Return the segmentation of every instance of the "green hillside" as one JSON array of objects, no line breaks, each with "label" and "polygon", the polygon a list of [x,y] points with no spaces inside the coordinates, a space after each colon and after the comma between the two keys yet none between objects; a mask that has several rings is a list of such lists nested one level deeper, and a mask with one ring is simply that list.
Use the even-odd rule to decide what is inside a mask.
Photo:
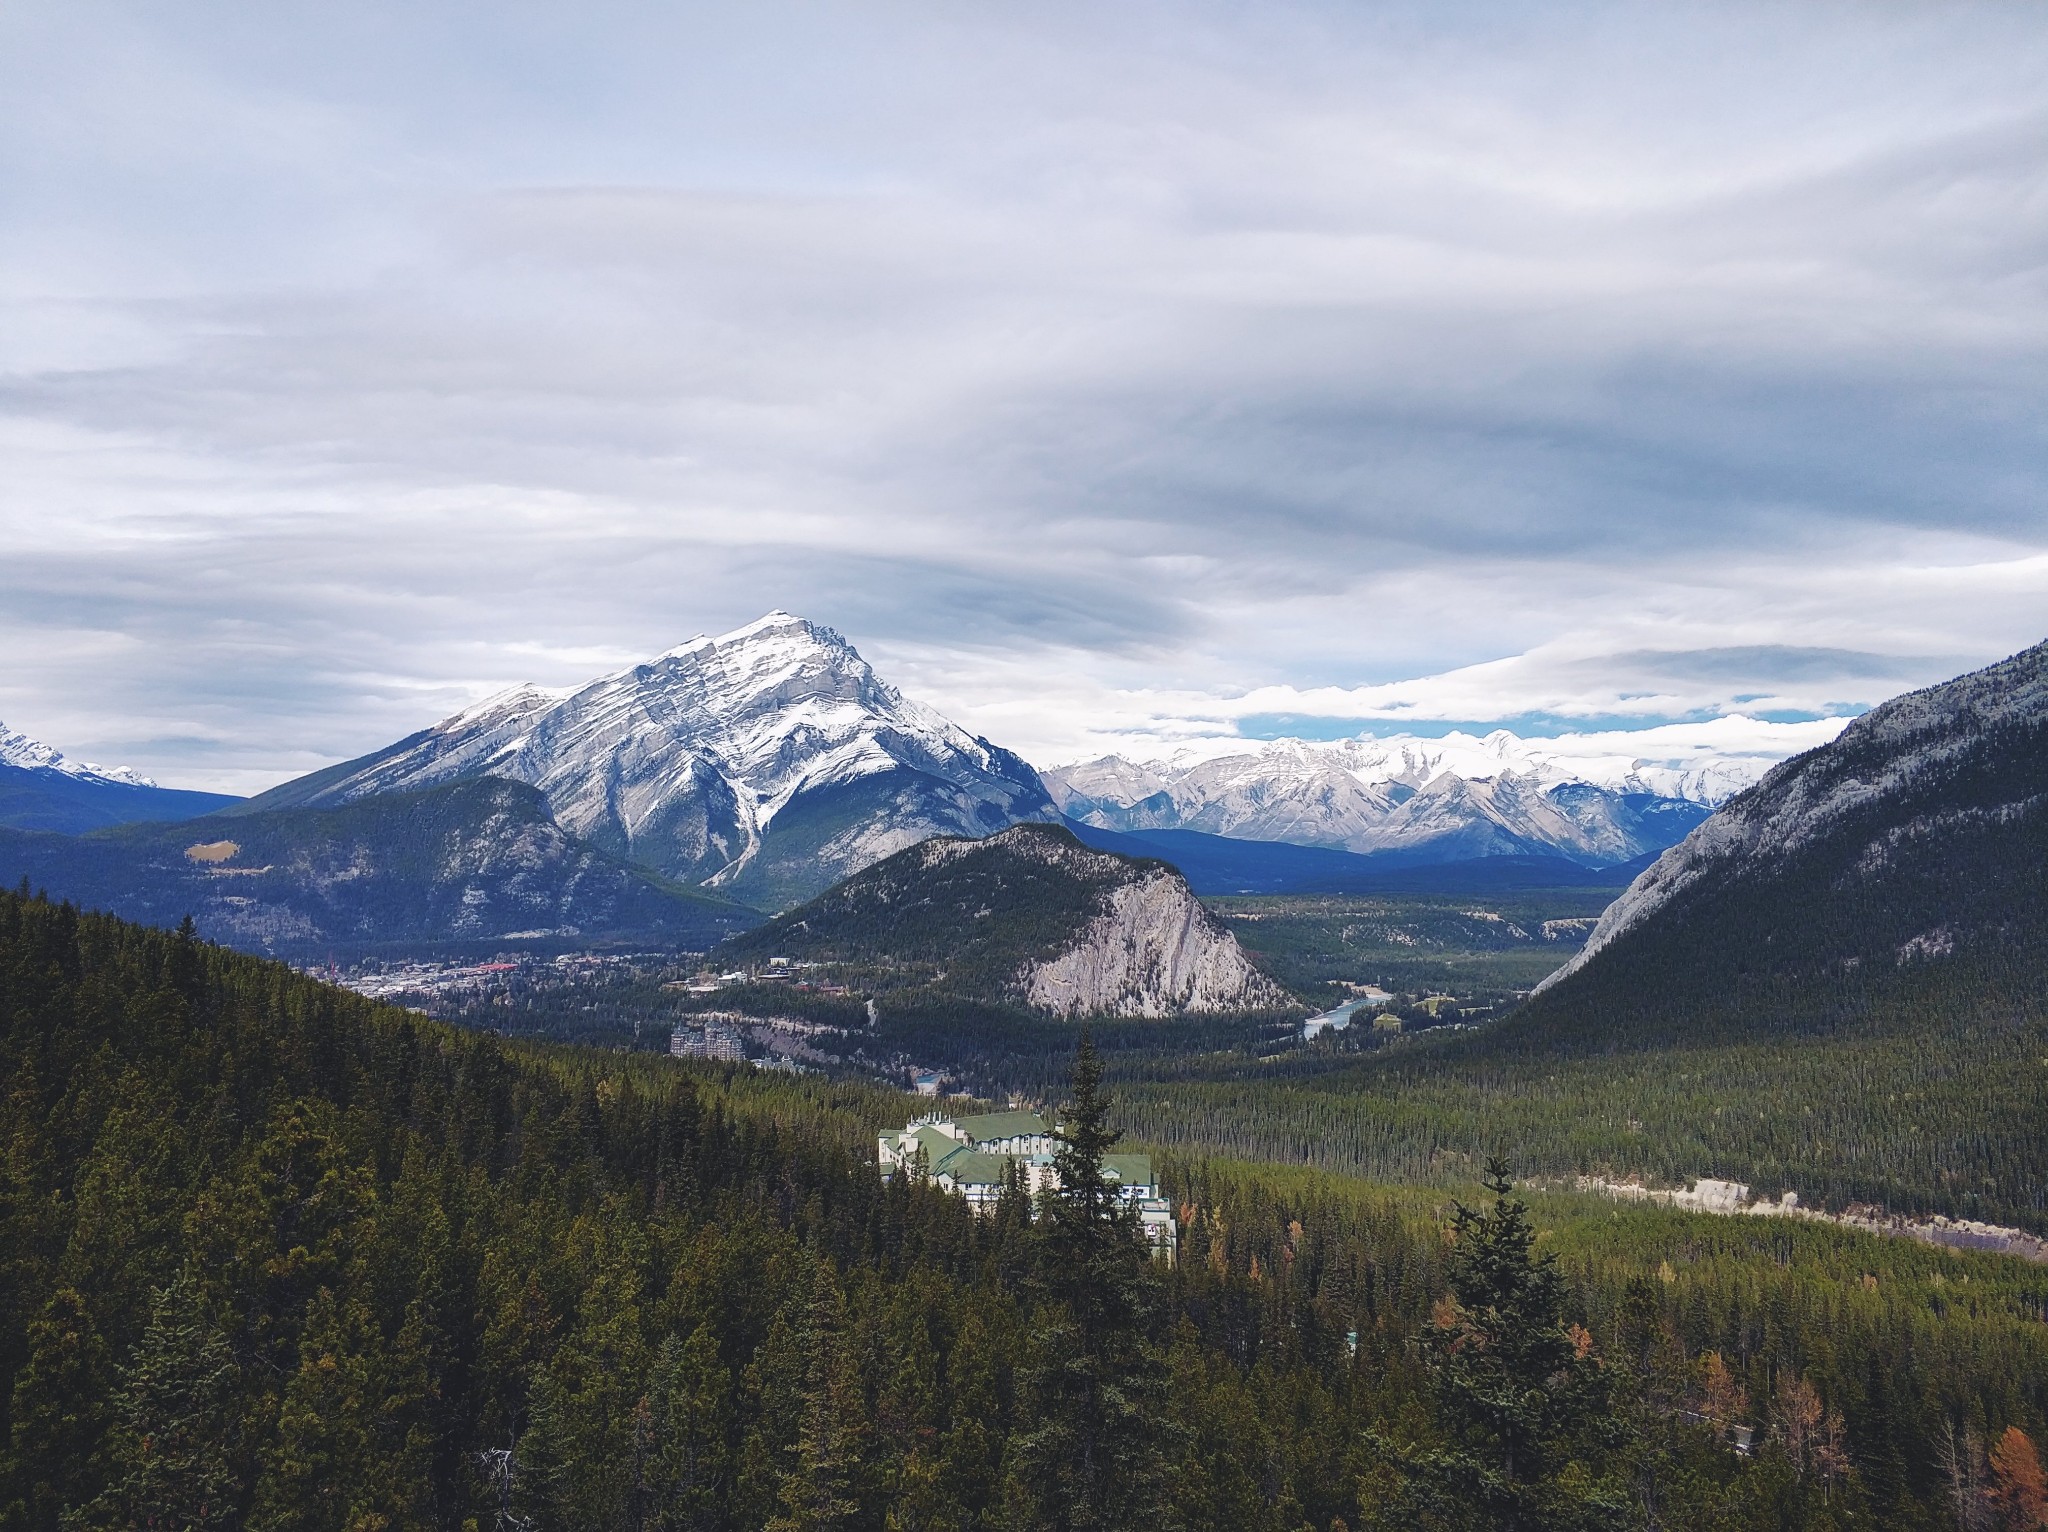
[{"label": "green hillside", "polygon": [[1147,864],[1103,853],[1067,859],[1033,854],[1041,841],[1048,847],[1082,849],[1069,830],[1053,825],[1030,825],[999,841],[979,842],[945,838],[895,854],[719,949],[716,961],[751,962],[778,955],[808,961],[895,968],[905,977],[945,975],[947,984],[966,993],[1000,995],[1022,963],[1054,955],[1096,913],[1103,895]]},{"label": "green hillside", "polygon": [[[1477,1266],[1446,1244],[1440,1200],[1261,1166],[1182,1161],[1167,1168],[1182,1224],[1181,1261],[1166,1270],[1077,1203],[1030,1221],[1017,1200],[979,1221],[951,1196],[875,1175],[871,1133],[912,1109],[890,1093],[612,1054],[517,1047],[372,1004],[248,956],[18,895],[0,895],[0,1521],[20,1529],[484,1527],[506,1511],[542,1532],[598,1527],[1050,1530],[1081,1525],[1258,1532],[1487,1524],[1489,1500],[1433,1464],[1503,1468],[1497,1440],[1460,1405],[1458,1347],[1489,1333],[1581,1363],[1528,1383],[1555,1402],[1507,1481],[1559,1510],[1672,1529],[1951,1525],[1948,1461],[1995,1485],[1989,1445],[2041,1434],[2048,1405],[2048,1270],[1847,1233],[1537,1198],[1532,1226],[1490,1205],[1465,1229],[1503,1259]],[[1518,1330],[1443,1301],[1477,1282],[1523,1293]],[[1755,1433],[1749,1458],[1724,1444],[1736,1423]]]},{"label": "green hillside", "polygon": [[[1022,972],[1072,949],[1119,890],[1164,875],[1187,912],[1196,939],[1226,948],[1242,964],[1226,928],[1195,903],[1178,874],[1164,863],[1087,849],[1064,826],[1020,824],[982,841],[938,836],[856,873],[807,903],[727,942],[710,956],[713,966],[760,966],[774,957],[821,968],[895,1011],[958,1008],[970,1013],[992,1007],[1025,1013],[1031,1006],[1019,983]],[[1268,1002],[1290,997],[1246,965]]]}]

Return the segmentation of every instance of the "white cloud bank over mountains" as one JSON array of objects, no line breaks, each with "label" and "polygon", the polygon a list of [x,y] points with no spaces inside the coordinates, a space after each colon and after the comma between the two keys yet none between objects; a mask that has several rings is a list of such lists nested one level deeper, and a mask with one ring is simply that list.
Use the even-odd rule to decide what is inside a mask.
[{"label": "white cloud bank over mountains", "polygon": [[23,0],[0,14],[0,603],[0,718],[94,758],[130,761],[166,781],[246,791],[382,743],[516,680],[563,685],[782,605],[835,626],[917,698],[1037,761],[1210,736],[1510,724],[1524,734],[1843,714],[2037,642],[2048,588],[2048,201],[2047,32],[2027,7],[1588,6],[1239,4],[996,7],[598,4],[471,11],[435,3],[171,9],[123,0]]}]

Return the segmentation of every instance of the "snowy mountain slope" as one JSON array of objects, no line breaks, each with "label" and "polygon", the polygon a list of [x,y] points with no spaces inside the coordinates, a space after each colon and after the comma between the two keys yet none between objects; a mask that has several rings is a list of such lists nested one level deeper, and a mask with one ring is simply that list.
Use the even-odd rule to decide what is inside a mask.
[{"label": "snowy mountain slope", "polygon": [[1110,757],[1043,773],[1048,789],[1067,816],[1091,827],[1122,831],[1177,828],[1248,839],[1290,842],[1419,861],[1446,861],[1496,855],[1561,855],[1591,866],[1623,862],[1671,845],[1705,817],[1711,805],[1750,781],[1748,763],[1729,759],[1686,771],[1630,759],[1564,756],[1502,729],[1482,739],[1456,732],[1440,739],[1366,738],[1323,743],[1283,739],[1208,758],[1193,753],[1151,764]]},{"label": "snowy mountain slope", "polygon": [[251,803],[251,808],[331,804],[478,775],[506,777],[539,787],[564,829],[678,880],[708,884],[770,908],[805,897],[850,872],[934,834],[987,834],[1021,820],[1055,817],[1037,774],[1019,758],[965,732],[882,681],[840,634],[778,611],[726,635],[693,639],[655,659],[562,694],[525,686],[498,695],[386,749],[285,785]]},{"label": "snowy mountain slope", "polygon": [[744,962],[774,955],[857,965],[892,976],[881,988],[920,989],[982,1002],[1019,1004],[1054,1015],[1164,1016],[1284,1008],[1297,1002],[1248,958],[1228,928],[1201,907],[1178,872],[1162,863],[1088,849],[1062,826],[1022,824],[982,840],[934,837],[868,868],[766,926],[728,942],[713,955],[713,962]]},{"label": "snowy mountain slope", "polygon": [[[1909,910],[1909,924],[1926,923],[1895,944],[1900,952],[1947,955],[1969,923],[1960,911],[1976,890],[2002,888],[2014,875],[2039,887],[2038,867],[2011,868],[2048,809],[2048,643],[1976,672],[1894,699],[1851,723],[1834,742],[1781,764],[1658,859],[1603,916],[1583,951],[1542,986],[1556,986],[1626,935],[1668,923],[1674,911],[1738,888],[1756,889],[1825,864],[1830,895],[1862,904],[1861,924],[1873,935],[1885,930],[1876,908]],[[1946,887],[1935,870],[1972,846],[1969,882],[1933,899],[1929,890]],[[2004,917],[1988,913],[1977,924],[2011,924]],[[1846,949],[1835,957],[1866,956]]]},{"label": "snowy mountain slope", "polygon": [[239,801],[227,795],[168,789],[126,767],[109,768],[71,760],[48,745],[0,724],[0,826],[74,834],[109,825],[151,820],[180,820],[216,811]]}]

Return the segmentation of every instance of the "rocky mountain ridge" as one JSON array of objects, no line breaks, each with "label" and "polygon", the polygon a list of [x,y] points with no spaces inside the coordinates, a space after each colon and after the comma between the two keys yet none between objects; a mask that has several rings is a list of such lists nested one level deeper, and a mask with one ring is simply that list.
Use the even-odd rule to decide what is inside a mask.
[{"label": "rocky mountain ridge", "polygon": [[[1929,882],[1968,845],[2001,859],[2019,854],[2048,808],[2048,642],[1984,669],[1894,699],[1853,721],[1834,742],[1776,766],[1754,787],[1727,804],[1645,871],[1603,916],[1582,952],[1543,984],[1550,989],[1592,963],[1604,950],[1694,900],[1741,885],[1776,881],[1786,869],[1819,856],[1828,860],[1832,890],[1845,897]],[[2001,870],[1996,861],[1974,873],[1975,889],[1956,888],[1948,903],[1920,899],[1926,929],[1903,934],[1893,955],[1898,963],[1949,956],[1955,949],[1972,895]],[[1957,911],[1953,920],[1935,918],[1944,908]]]},{"label": "rocky mountain ridge", "polygon": [[1250,746],[1242,752],[1140,763],[1113,756],[1043,772],[1049,792],[1067,816],[1090,827],[1118,831],[1182,829],[1232,837],[1325,847],[1395,860],[1446,861],[1505,855],[1562,856],[1591,867],[1627,862],[1672,845],[1706,816],[1710,805],[1747,784],[1749,764],[1732,759],[1684,770],[1623,758],[1581,758],[1563,755],[1501,729],[1481,739],[1455,733],[1440,739],[1279,740]]},{"label": "rocky mountain ridge", "polygon": [[239,801],[227,795],[165,788],[128,767],[107,767],[71,759],[47,744],[0,724],[0,827],[73,834],[117,824],[149,820],[177,820],[217,811]]},{"label": "rocky mountain ridge", "polygon": [[702,884],[772,908],[804,897],[857,869],[935,834],[984,835],[1021,820],[1056,817],[1042,784],[1030,765],[909,699],[880,679],[854,648],[832,629],[779,611],[724,635],[692,639],[656,658],[563,693],[526,685],[494,696],[384,750],[297,780],[251,801],[251,809],[335,804],[487,774],[538,787],[561,826],[597,846],[682,882]]},{"label": "rocky mountain ridge", "polygon": [[26,770],[50,770],[84,781],[94,781],[136,787],[158,787],[157,783],[127,767],[104,767],[88,762],[73,761],[51,746],[17,731],[9,730],[0,722],[0,764]]}]

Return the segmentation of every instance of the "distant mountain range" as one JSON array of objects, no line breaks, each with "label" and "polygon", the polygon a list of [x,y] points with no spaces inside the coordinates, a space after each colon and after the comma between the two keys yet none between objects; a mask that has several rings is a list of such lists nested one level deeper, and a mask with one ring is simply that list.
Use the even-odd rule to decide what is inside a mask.
[{"label": "distant mountain range", "polygon": [[125,767],[111,768],[73,761],[51,747],[0,725],[0,825],[68,834],[137,821],[184,819],[211,812],[239,801],[227,795],[167,789]]},{"label": "distant mountain range", "polygon": [[1069,819],[1112,832],[1187,830],[1235,838],[1314,846],[1372,856],[1382,863],[1440,863],[1496,856],[1557,857],[1590,866],[1623,864],[1674,844],[1752,777],[1753,767],[1732,760],[1685,772],[1624,758],[1588,759],[1562,755],[1502,730],[1480,738],[1455,733],[1440,739],[1365,738],[1323,743],[1281,739],[1224,755],[1142,763],[1114,756],[1044,772],[1047,789]]},{"label": "distant mountain range", "polygon": [[290,782],[249,801],[238,812],[326,806],[488,774],[538,787],[564,830],[676,881],[707,885],[748,903],[775,909],[810,896],[850,873],[933,835],[986,835],[1017,822],[1058,817],[1036,772],[1022,759],[964,731],[884,682],[839,633],[777,611],[723,636],[695,638],[657,658],[561,694],[527,686],[510,690],[381,750]]},{"label": "distant mountain range", "polygon": [[[1459,888],[1616,884],[1687,832],[1744,779],[1738,762],[1684,774],[1624,759],[1583,762],[1510,735],[1251,745],[1234,754],[1148,765],[1112,758],[1046,772],[901,695],[833,630],[780,611],[726,634],[695,638],[652,660],[563,691],[517,686],[379,750],[288,782],[251,800],[166,791],[127,771],[77,765],[21,736],[0,738],[0,826],[71,834],[203,814],[263,821],[264,835],[303,847],[338,846],[339,821],[306,817],[466,783],[517,783],[533,790],[516,808],[526,847],[548,846],[516,884],[478,883],[482,925],[446,911],[448,938],[490,931],[725,932],[686,911],[657,912],[639,886],[593,902],[595,869],[639,869],[652,889],[705,891],[722,911],[786,909],[931,836],[984,837],[1018,823],[1061,821],[1099,848],[1174,862],[1200,892],[1363,892],[1446,876]],[[473,857],[501,870],[510,800],[484,793],[433,798],[435,822],[461,843],[436,862],[407,859],[363,828],[377,873],[351,892],[319,853],[268,858],[261,894],[223,891],[249,868],[186,866],[178,834],[102,838],[78,846],[17,842],[1,858],[61,894],[105,902],[127,914],[197,900],[210,928],[267,951],[282,939],[431,939],[430,913]],[[349,824],[399,825],[418,805]],[[255,843],[255,834],[206,831],[213,840]],[[390,907],[374,916],[360,901],[375,895]],[[458,810],[481,816],[457,833]]]},{"label": "distant mountain range", "polygon": [[1110,832],[1071,818],[1066,825],[1085,845],[1123,855],[1163,860],[1179,870],[1197,895],[1360,894],[1406,892],[1481,894],[1540,889],[1626,887],[1657,854],[1610,866],[1592,866],[1555,855],[1501,855],[1432,863],[1399,856],[1371,855],[1284,842],[1248,840],[1181,829]]}]

